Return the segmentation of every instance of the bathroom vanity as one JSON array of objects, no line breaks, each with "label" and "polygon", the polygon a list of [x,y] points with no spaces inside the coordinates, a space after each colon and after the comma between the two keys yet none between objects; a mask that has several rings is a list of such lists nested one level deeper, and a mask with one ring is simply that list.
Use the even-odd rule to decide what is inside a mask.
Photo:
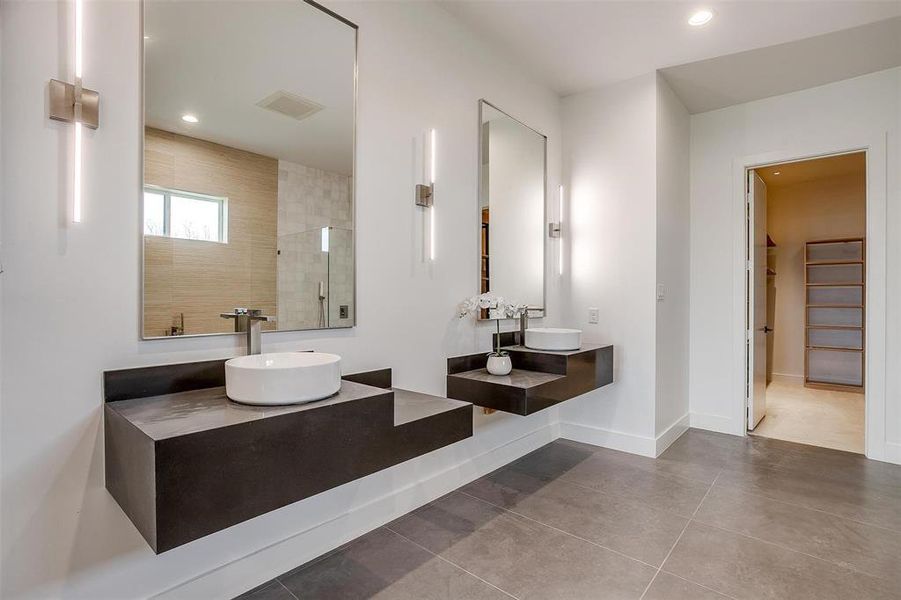
[{"label": "bathroom vanity", "polygon": [[582,344],[581,349],[564,351],[537,350],[514,344],[514,333],[501,334],[501,343],[511,344],[502,347],[511,357],[513,369],[508,376],[490,375],[486,369],[487,355],[483,353],[448,358],[447,377],[447,398],[464,399],[478,406],[520,415],[528,415],[609,384],[613,382],[613,345]]},{"label": "bathroom vanity", "polygon": [[471,403],[391,388],[391,369],[345,376],[336,395],[316,402],[279,406],[251,406],[234,403],[225,396],[225,360],[199,362],[104,372],[106,487],[155,552],[159,553],[472,436],[472,407]]}]

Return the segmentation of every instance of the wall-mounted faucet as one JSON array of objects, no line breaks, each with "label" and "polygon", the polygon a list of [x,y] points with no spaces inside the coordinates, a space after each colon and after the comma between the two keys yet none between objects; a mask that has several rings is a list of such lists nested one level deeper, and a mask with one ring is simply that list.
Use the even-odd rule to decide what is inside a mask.
[{"label": "wall-mounted faucet", "polygon": [[257,309],[235,308],[233,313],[222,313],[219,315],[223,318],[235,319],[235,332],[246,332],[246,337],[247,353],[250,355],[261,353],[261,340],[262,322],[271,322],[276,321],[274,317],[263,315],[261,310]]}]

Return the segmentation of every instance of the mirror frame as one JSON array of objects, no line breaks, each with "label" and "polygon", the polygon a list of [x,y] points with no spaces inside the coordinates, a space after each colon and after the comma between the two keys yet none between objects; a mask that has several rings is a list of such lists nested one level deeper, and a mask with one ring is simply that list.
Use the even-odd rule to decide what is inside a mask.
[{"label": "mirror frame", "polygon": [[[347,25],[353,29],[354,39],[353,94],[352,160],[351,191],[353,261],[353,315],[349,325],[324,328],[278,329],[261,332],[267,334],[297,331],[324,331],[352,329],[357,326],[358,303],[357,284],[357,199],[356,195],[357,183],[357,138],[359,26],[346,18],[338,14],[313,0],[295,0],[304,3]],[[139,154],[140,160],[138,194],[139,213],[137,226],[140,246],[140,275],[138,305],[139,315],[139,340],[165,340],[219,336],[245,336],[245,332],[227,332],[184,334],[177,336],[146,336],[144,326],[144,295],[145,269],[143,217],[145,179],[144,175],[145,149],[145,123],[146,71],[145,46],[142,39],[140,46],[140,85]],[[146,0],[140,0],[140,33],[143,39],[145,27]]]},{"label": "mirror frame", "polygon": [[[476,212],[477,222],[481,228],[481,185],[483,173],[483,154],[482,131],[484,107],[487,106],[503,114],[524,127],[542,137],[543,152],[542,229],[541,233],[542,239],[541,253],[542,267],[542,279],[541,306],[529,306],[535,310],[540,310],[541,314],[533,318],[542,318],[547,316],[547,279],[548,275],[547,258],[547,238],[546,234],[548,211],[547,203],[548,193],[547,145],[548,139],[546,135],[519,120],[486,99],[479,99],[478,118],[478,173],[476,203]],[[477,294],[481,294],[481,272],[482,268],[481,249],[481,236],[477,235]],[[476,316],[479,321],[495,320],[485,316],[479,311]]]}]

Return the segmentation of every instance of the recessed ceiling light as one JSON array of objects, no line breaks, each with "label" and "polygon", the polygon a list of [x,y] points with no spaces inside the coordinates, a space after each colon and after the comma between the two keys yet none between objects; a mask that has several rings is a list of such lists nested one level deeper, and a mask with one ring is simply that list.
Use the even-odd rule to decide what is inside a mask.
[{"label": "recessed ceiling light", "polygon": [[191,114],[185,114],[180,118],[184,121],[188,123],[198,123],[199,119],[195,116]]},{"label": "recessed ceiling light", "polygon": [[714,16],[713,11],[707,9],[703,9],[697,11],[690,16],[688,20],[688,24],[692,26],[701,26],[706,24],[712,20]]},{"label": "recessed ceiling light", "polygon": [[774,175],[776,176],[781,175],[781,171],[774,171],[773,174]]}]

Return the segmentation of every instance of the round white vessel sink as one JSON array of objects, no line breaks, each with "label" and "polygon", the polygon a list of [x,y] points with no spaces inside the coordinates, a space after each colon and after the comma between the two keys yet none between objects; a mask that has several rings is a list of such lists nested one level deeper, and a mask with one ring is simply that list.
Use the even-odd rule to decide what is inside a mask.
[{"label": "round white vessel sink", "polygon": [[245,404],[258,405],[285,405],[319,400],[335,394],[341,387],[340,356],[326,353],[308,352],[285,352],[245,356],[231,359],[225,362],[226,394],[231,400]]},{"label": "round white vessel sink", "polygon": [[525,346],[532,349],[541,350],[561,351],[568,350],[578,350],[581,346],[581,330],[574,329],[554,328],[527,328],[525,334]]}]

